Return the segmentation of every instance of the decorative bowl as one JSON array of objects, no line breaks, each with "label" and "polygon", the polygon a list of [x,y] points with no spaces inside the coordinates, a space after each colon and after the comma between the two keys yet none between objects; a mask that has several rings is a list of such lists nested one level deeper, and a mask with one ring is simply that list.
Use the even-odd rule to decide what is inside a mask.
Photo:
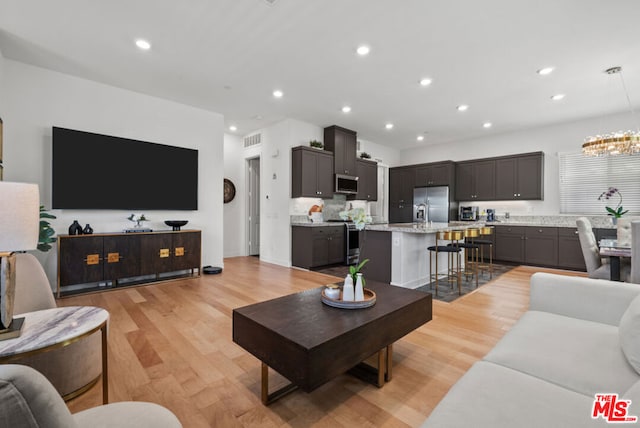
[{"label": "decorative bowl", "polygon": [[166,220],[165,223],[166,225],[171,226],[174,231],[179,231],[181,227],[187,224],[189,220]]}]

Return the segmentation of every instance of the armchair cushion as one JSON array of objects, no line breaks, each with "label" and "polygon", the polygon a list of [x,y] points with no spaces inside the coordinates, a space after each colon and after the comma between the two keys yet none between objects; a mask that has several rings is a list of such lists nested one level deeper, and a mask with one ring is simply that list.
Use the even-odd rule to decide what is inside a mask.
[{"label": "armchair cushion", "polygon": [[636,297],[629,306],[622,317],[619,328],[619,333],[622,350],[630,365],[640,374],[640,297]]}]

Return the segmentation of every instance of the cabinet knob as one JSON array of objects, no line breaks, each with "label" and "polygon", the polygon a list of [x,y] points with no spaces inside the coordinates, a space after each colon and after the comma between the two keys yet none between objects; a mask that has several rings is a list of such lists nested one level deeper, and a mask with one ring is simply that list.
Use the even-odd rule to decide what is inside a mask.
[{"label": "cabinet knob", "polygon": [[522,195],[519,193],[516,195],[519,197]]},{"label": "cabinet knob", "polygon": [[515,197],[518,195],[515,193],[512,195]]}]

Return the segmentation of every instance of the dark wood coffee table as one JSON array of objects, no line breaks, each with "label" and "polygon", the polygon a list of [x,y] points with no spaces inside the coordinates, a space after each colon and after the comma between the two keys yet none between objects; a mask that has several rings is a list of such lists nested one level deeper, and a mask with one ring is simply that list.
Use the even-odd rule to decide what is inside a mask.
[{"label": "dark wood coffee table", "polygon": [[[373,383],[380,387],[392,378],[392,344],[399,339],[432,319],[432,296],[428,293],[367,281],[366,286],[377,294],[377,301],[374,306],[363,309],[341,309],[328,306],[321,302],[322,287],[243,307],[233,310],[233,341],[262,361],[262,402],[268,404],[297,388],[309,392],[339,375],[353,369],[366,359],[377,353],[378,367],[374,374]],[[289,380],[291,384],[272,393],[268,391],[268,367],[272,368]]]}]

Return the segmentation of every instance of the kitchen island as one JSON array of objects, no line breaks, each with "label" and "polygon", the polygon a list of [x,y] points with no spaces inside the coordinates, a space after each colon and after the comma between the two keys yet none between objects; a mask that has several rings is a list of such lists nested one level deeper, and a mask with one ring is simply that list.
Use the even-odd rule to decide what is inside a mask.
[{"label": "kitchen island", "polygon": [[[362,235],[360,249],[361,253],[360,260],[367,258],[371,261],[362,269],[366,278],[412,289],[429,283],[431,272],[429,266],[430,253],[427,248],[436,244],[436,233],[441,231],[466,229],[472,227],[481,227],[485,223],[471,222],[455,222],[453,223],[411,223],[367,225]],[[444,274],[447,268],[447,253],[440,253],[438,257],[439,273]],[[446,245],[446,241],[440,241],[440,245]]]}]

